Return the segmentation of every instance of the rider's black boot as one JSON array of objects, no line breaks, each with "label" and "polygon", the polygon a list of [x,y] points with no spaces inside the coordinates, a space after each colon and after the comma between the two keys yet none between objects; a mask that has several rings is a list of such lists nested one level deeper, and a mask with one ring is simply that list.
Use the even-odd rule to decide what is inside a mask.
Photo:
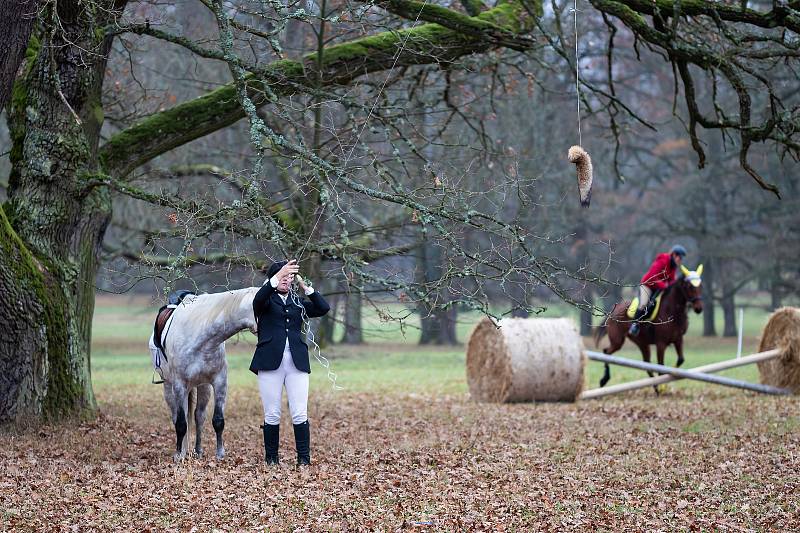
[{"label": "rider's black boot", "polygon": [[310,426],[308,420],[300,424],[294,424],[294,431],[297,455],[297,462],[298,466],[310,465]]},{"label": "rider's black boot", "polygon": [[271,425],[265,423],[262,427],[263,431],[265,454],[265,460],[268,465],[275,465],[279,464],[278,452],[279,444],[279,425]]},{"label": "rider's black boot", "polygon": [[628,333],[633,337],[637,336],[639,332],[639,321],[644,318],[650,309],[650,304],[641,309],[637,309],[636,313],[629,328]]}]

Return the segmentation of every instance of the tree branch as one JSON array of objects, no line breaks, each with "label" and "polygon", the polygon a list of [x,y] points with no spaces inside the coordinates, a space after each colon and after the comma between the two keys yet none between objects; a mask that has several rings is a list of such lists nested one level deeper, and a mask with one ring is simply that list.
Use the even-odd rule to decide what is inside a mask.
[{"label": "tree branch", "polygon": [[412,21],[421,20],[440,25],[466,35],[488,40],[497,46],[522,51],[530,49],[534,43],[533,39],[528,35],[516,33],[489,21],[483,20],[474,16],[469,16],[435,4],[420,2],[416,0],[375,0],[373,4],[387,11]]},{"label": "tree branch", "polygon": [[715,1],[691,0],[682,0],[678,3],[674,0],[617,0],[641,14],[650,15],[663,14],[672,15],[677,6],[681,15],[686,16],[695,16],[702,15],[730,22],[743,23],[763,28],[785,27],[796,33],[800,33],[800,16],[796,11],[780,2],[773,2],[773,10],[768,12],[761,12]]},{"label": "tree branch", "polygon": [[[275,99],[315,87],[317,80],[321,79],[321,86],[344,85],[363,75],[387,69],[426,64],[447,65],[466,55],[487,51],[498,46],[497,40],[484,35],[469,35],[435,24],[426,24],[418,27],[397,31],[388,31],[326,48],[321,63],[321,72],[317,71],[317,53],[310,54],[297,61],[287,60],[276,61],[257,73],[247,76],[247,93],[256,106],[262,106]],[[102,147],[100,156],[104,171],[118,177],[124,177],[137,167],[161,154],[237,122],[245,115],[236,97],[236,86],[231,83],[200,97],[151,116],[116,134]],[[513,34],[522,34],[532,27],[534,20],[520,2],[508,2],[482,13],[473,18]]]}]

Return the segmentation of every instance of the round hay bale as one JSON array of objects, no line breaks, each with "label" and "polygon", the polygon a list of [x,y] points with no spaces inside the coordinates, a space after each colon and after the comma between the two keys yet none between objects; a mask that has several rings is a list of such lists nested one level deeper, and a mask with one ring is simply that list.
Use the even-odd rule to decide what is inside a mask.
[{"label": "round hay bale", "polygon": [[789,389],[795,394],[800,393],[800,309],[792,307],[784,307],[775,311],[770,317],[763,331],[759,346],[759,352],[777,348],[783,351],[780,357],[758,363],[761,383],[783,388]]},{"label": "round hay bale", "polygon": [[583,388],[584,380],[585,355],[582,340],[572,320],[563,318],[555,319],[526,319],[512,318],[500,320],[498,330],[489,318],[484,318],[474,329],[468,342],[466,361],[468,386],[473,399],[484,402],[569,401],[575,401]]}]

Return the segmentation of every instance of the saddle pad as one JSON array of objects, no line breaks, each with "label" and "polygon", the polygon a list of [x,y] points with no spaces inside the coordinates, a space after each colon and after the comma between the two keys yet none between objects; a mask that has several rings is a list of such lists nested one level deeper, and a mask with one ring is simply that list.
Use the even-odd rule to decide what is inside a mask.
[{"label": "saddle pad", "polygon": [[[650,304],[652,307],[652,311],[645,317],[641,320],[652,321],[657,317],[660,306],[661,300],[664,293],[659,291],[655,299],[655,304]],[[634,297],[629,306],[626,312],[626,316],[630,319],[634,318],[639,305],[639,301],[638,297]]]},{"label": "saddle pad", "polygon": [[195,296],[195,293],[185,290],[180,290],[169,295],[168,300],[168,304],[160,308],[154,324],[154,331],[153,335],[155,346],[165,353],[163,344],[164,336],[163,336],[165,329],[168,330],[167,324],[172,316],[174,311],[183,301],[189,295]]},{"label": "saddle pad", "polygon": [[[166,363],[168,362],[164,351],[163,344],[166,340],[166,336],[165,334],[174,316],[170,313],[156,335],[155,327],[149,341],[149,347],[151,352],[153,365],[156,370],[160,369],[162,365],[162,357]],[[159,319],[163,313],[159,313]]]}]

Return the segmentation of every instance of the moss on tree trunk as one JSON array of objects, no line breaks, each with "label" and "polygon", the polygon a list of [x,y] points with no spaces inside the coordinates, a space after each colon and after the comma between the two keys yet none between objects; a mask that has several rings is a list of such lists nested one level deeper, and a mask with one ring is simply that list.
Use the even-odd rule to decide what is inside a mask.
[{"label": "moss on tree trunk", "polygon": [[[106,190],[89,186],[88,177],[98,172],[98,146],[103,114],[97,112],[106,57],[110,44],[97,29],[107,21],[88,16],[63,16],[70,3],[58,5],[60,32],[43,31],[31,38],[22,75],[15,84],[8,120],[12,138],[11,167],[7,200],[0,221],[0,292],[0,324],[15,326],[0,345],[0,357],[7,370],[0,400],[0,420],[7,421],[92,413],[96,407],[90,376],[91,323],[94,306],[94,282],[99,263],[99,247],[110,216],[110,197]],[[56,21],[50,5],[44,15],[43,27]]]}]

